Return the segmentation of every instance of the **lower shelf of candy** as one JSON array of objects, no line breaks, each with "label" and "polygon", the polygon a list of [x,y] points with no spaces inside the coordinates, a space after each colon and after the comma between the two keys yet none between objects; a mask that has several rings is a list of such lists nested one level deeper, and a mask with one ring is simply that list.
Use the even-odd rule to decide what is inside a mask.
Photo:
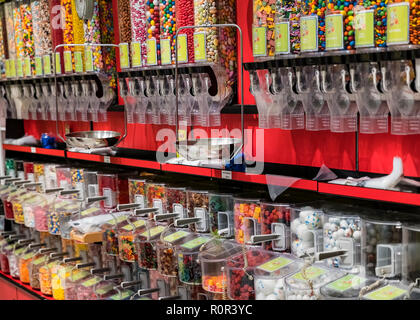
[{"label": "lower shelf of candy", "polygon": [[13,292],[13,290],[19,289],[24,291],[30,295],[26,295],[28,299],[33,298],[33,300],[56,300],[53,298],[45,295],[41,293],[41,291],[34,289],[29,285],[21,282],[20,280],[16,279],[11,276],[0,271],[0,290],[5,296],[2,295],[1,300],[20,300],[17,294],[15,295],[16,292]]}]

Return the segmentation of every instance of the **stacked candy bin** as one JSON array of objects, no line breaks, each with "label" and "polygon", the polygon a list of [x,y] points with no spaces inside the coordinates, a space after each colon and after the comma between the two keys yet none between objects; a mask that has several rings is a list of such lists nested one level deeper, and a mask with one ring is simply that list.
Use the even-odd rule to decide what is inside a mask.
[{"label": "stacked candy bin", "polygon": [[115,209],[118,203],[118,176],[115,174],[98,173],[99,196],[107,196],[107,200],[101,201],[101,208],[106,210]]},{"label": "stacked candy bin", "polygon": [[34,163],[32,162],[25,162],[27,161],[23,162],[24,178],[25,180],[29,180],[33,182],[35,182],[34,177]]},{"label": "stacked candy bin", "polygon": [[30,284],[33,289],[37,289],[40,290],[39,270],[42,265],[48,260],[48,253],[44,253],[36,252],[32,259],[32,260],[29,265],[29,274]]},{"label": "stacked candy bin", "polygon": [[229,258],[226,267],[228,286],[228,295],[231,300],[255,300],[255,295],[254,278],[255,268],[265,262],[272,259],[272,258],[276,253],[264,250],[254,247],[248,247],[243,246],[243,251]]},{"label": "stacked candy bin", "polygon": [[103,231],[103,240],[104,252],[108,255],[115,256],[119,256],[118,237],[118,231],[121,227],[127,225],[127,220],[126,222],[127,216],[123,215],[121,216],[115,217],[106,223],[101,227]]},{"label": "stacked candy bin", "polygon": [[20,2],[21,27],[22,43],[23,44],[22,49],[22,57],[29,58],[31,74],[33,74],[35,69],[34,58],[35,53],[34,51],[33,28],[31,7],[30,0],[24,0]]},{"label": "stacked candy bin", "polygon": [[373,14],[374,18],[374,33],[372,43],[362,43],[361,45],[356,43],[356,47],[368,47],[372,46],[379,47],[385,47],[386,45],[387,14],[387,8],[388,0],[385,0],[377,2],[366,0],[360,0],[354,8],[354,17],[353,21],[355,34],[355,39],[356,39],[358,32],[367,30],[365,19],[365,15]]},{"label": "stacked candy bin", "polygon": [[[133,42],[139,42],[141,50],[141,62],[142,66],[145,63],[147,54],[146,47],[147,32],[146,25],[146,14],[145,2],[143,1],[130,0],[131,24],[131,30],[132,38],[131,36]],[[127,31],[124,32],[127,33]]]},{"label": "stacked candy bin", "polygon": [[[300,52],[300,26],[301,4],[301,0],[277,0],[276,4],[275,27],[275,52],[276,54],[281,53],[281,54],[288,53],[296,54]],[[285,51],[280,47],[278,51],[278,46],[282,44],[282,38],[286,36],[286,35],[279,31],[281,30],[280,25],[283,24],[288,25],[289,35],[288,33],[289,42],[288,46],[288,50]]]},{"label": "stacked candy bin", "polygon": [[[47,222],[48,226],[48,232],[53,235],[61,235],[61,223],[69,222],[71,215],[80,210],[80,202],[74,199],[72,194],[69,195],[61,195],[55,198],[52,210],[48,212]],[[65,234],[69,232],[68,228],[62,228]]]},{"label": "stacked candy bin", "polygon": [[177,229],[173,228],[169,228],[161,233],[160,240],[157,245],[158,270],[161,275],[171,277],[176,277],[178,273],[178,266],[176,254],[176,248],[182,244],[187,242],[194,237],[191,233],[184,230]]},{"label": "stacked candy bin", "polygon": [[44,191],[46,187],[45,186],[45,167],[43,163],[34,163],[34,182],[39,183],[41,183],[42,188]]},{"label": "stacked candy bin", "polygon": [[6,247],[10,247],[9,248],[10,251],[11,247],[8,243],[6,239],[2,239],[1,241],[0,239],[0,270],[4,273],[8,274],[10,272],[9,270],[9,266],[7,256],[7,252]]},{"label": "stacked candy bin", "polygon": [[65,300],[77,300],[77,288],[81,287],[80,286],[80,283],[84,281],[88,278],[89,278],[90,274],[88,270],[82,269],[76,269],[75,267],[70,270],[70,275],[65,280],[63,284]]},{"label": "stacked candy bin", "polygon": [[45,202],[40,202],[38,206],[33,206],[34,222],[35,230],[39,231],[40,232],[48,232],[48,218],[50,215],[50,211],[51,213],[54,209],[54,205],[56,196],[54,195],[46,195],[45,198]]},{"label": "stacked candy bin", "polygon": [[219,232],[222,236],[226,238],[230,238],[234,236],[234,232],[233,227],[234,223],[233,214],[233,210],[234,204],[232,195],[228,194],[216,193],[209,193],[209,216],[210,228],[212,232]]},{"label": "stacked candy bin", "polygon": [[254,5],[253,10],[254,10],[253,19],[253,26],[254,30],[253,33],[255,43],[256,39],[256,35],[257,37],[256,28],[264,28],[265,31],[263,33],[265,36],[266,47],[265,54],[258,54],[256,55],[269,56],[274,56],[275,50],[275,31],[274,24],[276,9],[276,0],[270,0],[266,1],[258,0],[253,0]]},{"label": "stacked candy bin", "polygon": [[160,209],[158,213],[163,213],[167,206],[166,203],[166,188],[165,184],[161,183],[153,182],[147,182],[146,184],[147,206],[150,208],[156,208]]},{"label": "stacked candy bin", "polygon": [[[379,301],[388,300],[405,300],[410,298],[409,288],[401,283],[395,282],[386,283],[378,288],[371,291],[361,296],[361,300],[381,300]],[[411,293],[418,293],[418,289],[414,289]]]},{"label": "stacked candy bin", "polygon": [[[194,0],[175,0],[176,23],[176,27],[178,28],[186,26],[190,26],[194,25]],[[193,29],[186,29],[179,32],[179,34],[187,34],[188,52],[188,62],[193,64],[194,60],[194,46],[191,45],[194,41],[193,35],[194,31]]]},{"label": "stacked candy bin", "polygon": [[45,189],[51,189],[56,188],[58,187],[57,183],[56,166],[55,164],[44,164],[44,168],[45,184]]},{"label": "stacked candy bin", "polygon": [[127,217],[127,223],[118,229],[118,246],[119,256],[122,261],[131,262],[136,262],[138,258],[138,253],[136,249],[135,242],[137,235],[145,231],[146,227],[146,219],[137,217]]},{"label": "stacked candy bin", "polygon": [[33,198],[29,199],[23,203],[22,207],[24,218],[24,223],[26,227],[31,228],[35,228],[35,224],[36,218],[35,219],[36,212],[35,210],[40,207],[44,207],[45,206],[47,201],[46,201],[45,197],[42,196],[38,194],[36,194]]},{"label": "stacked candy bin", "polygon": [[66,190],[68,189],[72,189],[72,181],[71,168],[69,167],[56,167],[57,186]]},{"label": "stacked candy bin", "polygon": [[55,300],[65,300],[64,289],[63,285],[66,278],[70,277],[70,272],[73,267],[72,265],[66,263],[62,263],[58,262],[57,263],[53,265],[50,272],[51,272],[51,283],[52,295]]},{"label": "stacked candy bin", "polygon": [[261,211],[260,200],[256,199],[236,198],[234,200],[234,218],[235,238],[236,242],[243,244],[249,242],[251,236],[255,235],[260,233]]},{"label": "stacked candy bin", "polygon": [[33,199],[37,195],[35,192],[31,192],[25,191],[26,192],[22,194],[16,197],[15,197],[10,201],[12,205],[14,218],[15,223],[20,224],[24,224],[24,219],[23,206],[25,202]]},{"label": "stacked candy bin", "polygon": [[21,255],[25,253],[26,248],[22,245],[14,244],[11,249],[8,253],[7,258],[8,259],[10,275],[14,278],[19,279],[20,275],[19,260]]},{"label": "stacked candy bin", "polygon": [[87,186],[85,182],[84,172],[85,170],[84,169],[80,169],[72,168],[70,171],[71,179],[71,183],[72,189],[79,190],[79,198],[83,199],[87,198]]},{"label": "stacked candy bin", "polygon": [[303,261],[297,259],[293,256],[289,254],[274,254],[271,259],[256,267],[254,275],[255,297],[256,300],[285,300],[284,291],[284,278],[291,274],[300,270],[303,266]]},{"label": "stacked candy bin", "polygon": [[[100,17],[99,2],[100,1],[96,0],[93,3],[93,13],[91,19],[83,21],[84,37],[84,43],[87,44],[87,43],[100,44],[101,42]],[[96,71],[100,71],[104,69],[103,59],[102,52],[102,48],[98,46],[93,47],[89,47],[85,50],[91,50],[92,54],[93,70]]]},{"label": "stacked candy bin", "polygon": [[292,275],[285,278],[285,294],[286,300],[321,300],[320,289],[322,286],[345,276],[344,272],[338,269],[327,268],[320,264],[318,265],[304,266],[302,270]]},{"label": "stacked candy bin", "polygon": [[181,187],[167,186],[166,190],[167,204],[166,212],[171,213],[178,213],[180,218],[185,218],[186,216],[187,204],[187,193],[186,188]]},{"label": "stacked candy bin", "polygon": [[84,177],[86,189],[86,195],[87,197],[91,197],[98,196],[99,194],[99,190],[97,178],[97,172],[84,170]]},{"label": "stacked candy bin", "polygon": [[195,232],[207,232],[210,230],[209,225],[209,195],[208,191],[196,190],[187,190],[187,211],[189,217],[194,217],[202,219],[195,224],[191,224],[190,227],[191,231]]},{"label": "stacked candy bin", "polygon": [[[404,35],[404,33],[398,30],[402,30],[406,27],[409,27],[409,32],[408,39],[397,39],[402,41],[396,41],[395,44],[409,43],[415,45],[420,44],[420,25],[419,21],[420,15],[419,8],[419,4],[418,0],[388,0],[387,13],[388,20],[387,21],[387,46],[391,45],[389,37],[389,32],[391,27],[394,26],[396,27],[400,37]],[[406,7],[409,12],[409,17],[408,21],[401,22],[402,16],[397,13],[400,6]],[[409,25],[400,25],[405,23]]]},{"label": "stacked candy bin", "polygon": [[323,229],[323,210],[317,209],[308,206],[306,207],[293,207],[291,213],[291,223],[290,227],[291,233],[291,252],[297,256],[300,257],[307,253],[315,253],[321,251],[323,246],[322,239]]},{"label": "stacked candy bin", "polygon": [[54,266],[55,264],[59,263],[58,258],[52,259],[50,258],[43,263],[42,263],[40,267],[39,268],[39,275],[40,289],[43,294],[50,296],[52,296],[52,287],[51,270]]},{"label": "stacked candy bin", "polygon": [[281,235],[279,239],[264,243],[263,247],[267,250],[285,251],[290,249],[290,205],[286,204],[268,203],[261,203],[262,212],[261,227],[261,234],[277,234]]},{"label": "stacked candy bin", "polygon": [[118,16],[119,34],[120,42],[123,43],[130,43],[132,39],[132,34],[131,27],[132,25],[130,21],[130,0],[118,0]]},{"label": "stacked candy bin", "polygon": [[85,279],[81,281],[77,287],[77,300],[103,300],[117,293],[117,291],[113,289],[115,285],[112,281],[106,281],[97,276],[93,276]]},{"label": "stacked candy bin", "polygon": [[20,195],[22,195],[25,191],[23,188],[17,189],[13,187],[9,187],[9,188],[4,190],[0,193],[3,204],[3,207],[5,211],[5,218],[9,220],[14,220],[13,208],[12,205],[11,200],[12,200]]},{"label": "stacked candy bin", "polygon": [[183,283],[190,285],[200,285],[202,281],[201,267],[198,261],[198,257],[200,250],[201,246],[210,240],[211,238],[204,236],[199,235],[195,235],[192,239],[178,246],[176,250],[176,253],[178,261],[178,270],[179,280]]},{"label": "stacked candy bin", "polygon": [[145,207],[145,200],[146,180],[140,179],[129,179],[128,181],[129,195],[129,202],[132,203],[136,203],[140,204],[140,209]]},{"label": "stacked candy bin", "polygon": [[52,30],[50,20],[50,11],[49,0],[31,0],[31,7],[33,23],[33,35],[35,55],[37,57],[41,57],[45,55],[52,54]]},{"label": "stacked candy bin", "polygon": [[6,159],[6,175],[11,176],[13,178],[17,177],[16,176],[16,169],[15,160],[13,159]]},{"label": "stacked candy bin", "polygon": [[[148,61],[150,56],[154,56],[152,59],[153,62],[147,61],[149,65],[161,65],[160,38],[160,21],[159,0],[145,0],[146,19],[147,41],[146,39]],[[156,46],[156,52],[150,49],[154,47],[148,44],[151,42],[155,42]]]},{"label": "stacked candy bin", "polygon": [[160,22],[160,41],[169,41],[170,55],[170,59],[169,63],[175,63],[175,42],[174,37],[176,33],[176,1],[172,0],[159,0]]},{"label": "stacked candy bin", "polygon": [[157,250],[156,246],[157,242],[160,238],[161,233],[165,230],[165,225],[156,225],[148,220],[146,230],[141,233],[137,236],[136,242],[136,246],[138,255],[138,263],[141,268],[149,270],[153,270],[157,269]]}]

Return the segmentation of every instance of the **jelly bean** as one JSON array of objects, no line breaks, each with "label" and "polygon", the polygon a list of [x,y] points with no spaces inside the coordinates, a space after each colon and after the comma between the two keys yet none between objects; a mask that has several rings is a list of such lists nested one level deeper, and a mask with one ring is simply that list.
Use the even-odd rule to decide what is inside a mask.
[{"label": "jelly bean", "polygon": [[171,55],[171,62],[174,63],[175,61],[175,45],[174,36],[176,32],[176,8],[174,0],[159,0],[160,22],[160,39],[170,39]]},{"label": "jelly bean", "polygon": [[152,207],[156,206],[156,200],[162,203],[162,209],[163,211],[166,207],[166,189],[164,184],[151,183],[147,183],[146,185],[147,203],[148,207],[152,208]]},{"label": "jelly bean", "polygon": [[284,1],[278,0],[276,7],[276,23],[284,21],[289,21],[290,39],[290,53],[300,53],[300,25],[301,5],[301,1],[292,0],[288,0]]},{"label": "jelly bean", "polygon": [[130,203],[137,203],[141,202],[144,207],[145,195],[145,180],[135,179],[129,179],[128,183],[129,189],[129,199]]},{"label": "jelly bean", "polygon": [[[100,26],[99,5],[97,0],[93,2],[93,14],[91,20],[84,20],[83,24],[84,32],[84,42],[85,44],[89,43],[100,44],[101,42]],[[103,62],[102,51],[101,47],[91,47],[93,55],[93,63],[94,71],[101,71],[103,68]]]},{"label": "jelly bean", "polygon": [[163,275],[172,277],[176,277],[178,272],[178,268],[177,259],[174,252],[174,248],[168,247],[162,244],[158,244],[157,246],[158,264],[158,269],[159,273]]},{"label": "jelly bean", "polygon": [[[114,34],[113,11],[113,2],[105,0],[99,0],[100,24],[101,43],[106,44],[110,43],[114,43]],[[116,78],[114,74],[116,71],[116,53],[114,48],[102,47],[103,59],[105,71],[109,73],[109,77],[110,83],[111,88],[116,88]]]},{"label": "jelly bean", "polygon": [[131,24],[132,40],[141,44],[141,50],[142,56],[141,54],[142,63],[145,63],[147,55],[146,46],[147,33],[146,24],[146,13],[145,2],[143,1],[130,0],[131,16]]},{"label": "jelly bean", "polygon": [[127,235],[119,235],[118,238],[119,256],[122,261],[133,262],[135,262],[138,258],[137,251],[134,242],[134,235],[130,234],[125,234]]},{"label": "jelly bean", "polygon": [[[257,201],[244,201],[237,199],[239,200],[235,200],[234,211],[234,218],[235,238],[236,242],[241,243],[241,244],[249,240],[249,236],[254,234],[255,228],[260,224],[261,220],[260,216],[261,212],[261,208]],[[250,221],[255,221],[252,226]],[[248,220],[243,218],[248,218],[254,220]]]},{"label": "jelly bean", "polygon": [[[176,24],[177,28],[185,26],[190,26],[194,25],[194,5],[193,0],[176,0],[175,3],[176,20]],[[188,62],[193,64],[194,60],[194,45],[193,47],[194,40],[193,36],[194,30],[192,29],[184,29],[178,34],[187,34],[188,52]]]},{"label": "jelly bean", "polygon": [[210,292],[217,293],[223,293],[225,290],[227,286],[226,278],[224,274],[224,273],[216,276],[206,275],[203,274],[202,279],[203,289]]},{"label": "jelly bean", "polygon": [[52,53],[52,33],[50,21],[50,8],[48,0],[39,0],[31,2],[31,7],[33,23],[33,32],[35,55],[38,56],[42,56]]}]

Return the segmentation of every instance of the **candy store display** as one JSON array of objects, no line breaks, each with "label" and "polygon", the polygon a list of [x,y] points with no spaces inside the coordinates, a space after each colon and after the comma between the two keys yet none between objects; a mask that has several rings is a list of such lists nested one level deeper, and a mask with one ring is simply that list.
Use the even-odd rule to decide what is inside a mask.
[{"label": "candy store display", "polygon": [[80,286],[80,283],[85,281],[90,275],[89,271],[82,269],[78,269],[72,268],[70,271],[70,275],[65,280],[63,284],[65,301],[66,300],[77,300],[77,290]]},{"label": "candy store display", "polygon": [[145,1],[130,0],[130,9],[131,31],[132,39],[130,39],[126,42],[134,41],[132,42],[137,42],[140,44],[141,52],[141,64],[144,65],[146,61],[147,55],[146,40],[148,36],[146,25],[146,21],[148,13],[146,12],[146,8]]},{"label": "candy store display", "polygon": [[[300,51],[300,27],[301,5],[302,0],[276,0],[275,23],[275,54],[288,54],[286,53],[298,54]],[[284,41],[286,41],[287,45],[288,46],[284,47]],[[282,28],[283,24],[287,27]],[[287,40],[283,39],[287,36]]]},{"label": "candy store display", "polygon": [[167,199],[166,192],[166,188],[165,184],[150,181],[146,183],[147,207],[148,205],[149,209],[154,207],[159,209],[159,213],[164,213],[167,205],[166,204]]},{"label": "candy store display", "polygon": [[234,217],[235,239],[237,242],[242,244],[249,242],[251,236],[255,235],[260,233],[261,217],[261,211],[260,200],[255,199],[234,198]]},{"label": "candy store display", "polygon": [[[119,35],[120,43],[130,43],[132,40],[132,32],[131,13],[130,0],[118,0],[118,17],[119,31]],[[139,2],[143,2],[141,1],[136,1]]]},{"label": "candy store display", "polygon": [[72,180],[71,169],[70,167],[66,167],[58,166],[60,167],[56,167],[56,175],[57,185],[59,188],[63,188],[64,190],[68,190],[73,188],[72,185]]},{"label": "candy store display", "polygon": [[316,264],[308,267],[304,267],[298,272],[285,278],[284,282],[285,292],[285,300],[318,300],[322,299],[320,292],[322,286],[345,276],[345,272],[338,269],[327,268],[321,265]]},{"label": "candy store display", "polygon": [[52,42],[52,27],[50,21],[50,5],[49,0],[32,0],[31,3],[32,20],[33,26],[33,35],[35,56],[40,57],[47,55],[52,54],[53,43]]},{"label": "candy store display", "polygon": [[118,248],[119,256],[122,261],[131,262],[136,262],[138,258],[138,252],[136,247],[135,242],[137,235],[143,233],[146,229],[146,224],[147,220],[140,218],[128,217],[125,224],[118,229]]},{"label": "candy store display", "polygon": [[[387,32],[392,28],[393,32],[392,39],[388,39],[392,36],[387,33],[387,45],[411,44],[420,44],[420,22],[419,2],[416,0],[388,0],[387,7]],[[401,12],[409,9],[409,15],[406,20],[405,12]],[[402,31],[408,26],[408,35]]]},{"label": "candy store display", "polygon": [[160,65],[161,63],[160,37],[161,33],[160,19],[159,0],[145,0],[146,22],[147,38],[146,42],[147,52],[147,65]]},{"label": "candy store display", "polygon": [[176,0],[159,0],[160,24],[160,38],[162,42],[169,40],[170,55],[170,59],[169,63],[175,63],[175,42],[174,37],[176,33]]},{"label": "candy store display", "polygon": [[[100,29],[101,33],[101,43],[104,44],[114,43],[115,34],[114,30],[113,15],[113,2],[104,0],[99,0]],[[116,49],[107,47],[102,47],[102,51],[104,66],[105,71],[112,73],[116,71]],[[116,84],[115,78],[111,78],[110,84],[111,88],[115,88]]]},{"label": "candy store display", "polygon": [[300,260],[289,254],[275,254],[267,261],[255,268],[254,276],[255,296],[256,300],[285,300],[284,285],[284,278],[289,275],[298,271],[303,267],[303,261]]},{"label": "candy store display", "polygon": [[323,211],[318,209],[308,206],[306,207],[293,207],[291,213],[291,221],[290,225],[291,235],[291,252],[297,256],[300,257],[307,253],[314,253],[322,251],[323,245]]},{"label": "candy store display", "polygon": [[44,263],[48,260],[48,256],[47,254],[35,253],[35,254],[29,264],[29,275],[30,285],[33,289],[37,289],[40,290],[39,270],[43,263]]},{"label": "candy store display", "polygon": [[97,177],[98,181],[99,195],[107,197],[106,200],[101,201],[101,208],[108,210],[116,208],[118,201],[119,190],[118,189],[118,176],[115,174],[98,173]]},{"label": "candy store display", "polygon": [[20,224],[24,224],[24,217],[23,206],[25,202],[31,200],[35,197],[36,197],[36,193],[32,192],[27,192],[27,191],[21,194],[21,195],[14,198],[10,201],[12,205],[14,219],[15,223]]},{"label": "candy store display", "polygon": [[289,204],[265,203],[261,203],[262,212],[261,223],[261,234],[277,234],[280,236],[278,240],[274,240],[263,244],[264,249],[269,250],[281,251],[285,251],[290,249],[290,213],[291,209]]},{"label": "candy store display", "polygon": [[[261,0],[253,0],[253,20],[252,24],[253,30],[254,56],[274,56],[275,50],[275,26],[276,0],[269,0],[265,1]],[[255,53],[255,44],[257,41],[263,48],[261,52]],[[261,36],[264,39],[260,39]]]},{"label": "candy store display", "polygon": [[51,283],[52,295],[55,300],[65,300],[64,289],[63,285],[66,278],[70,276],[70,272],[73,266],[70,265],[65,263],[57,263],[52,266],[50,273],[51,271]]},{"label": "candy store display", "polygon": [[[175,20],[175,24],[178,29],[185,26],[193,26],[195,21],[194,10],[194,0],[175,0],[175,11],[176,15]],[[194,46],[190,45],[194,42],[194,37],[193,35],[196,30],[192,29],[184,29],[179,32],[179,34],[187,34],[187,41],[188,45],[187,48],[188,62],[193,64],[194,60]]]},{"label": "candy store display", "polygon": [[83,280],[77,287],[77,300],[103,300],[117,293],[117,291],[113,289],[114,283],[110,281],[106,281],[101,279],[101,277],[93,276]]},{"label": "candy store display", "polygon": [[[87,43],[100,44],[101,42],[100,14],[99,4],[99,0],[95,0],[93,3],[93,13],[91,19],[83,21],[84,35],[84,43],[87,44]],[[91,50],[93,55],[92,59],[93,61],[93,65],[94,71],[100,71],[104,69],[104,64],[102,53],[102,48],[97,46],[98,47],[88,47],[87,50]]]},{"label": "candy store display", "polygon": [[8,258],[9,269],[10,275],[14,278],[19,279],[20,275],[19,261],[20,257],[24,253],[26,249],[24,246],[20,245],[14,244],[10,251],[8,251],[7,260]]},{"label": "candy store display", "polygon": [[127,225],[127,216],[116,216],[104,224],[103,224],[101,228],[103,232],[103,242],[104,252],[108,255],[115,256],[119,256],[118,235],[118,230],[123,226]]},{"label": "candy store display", "polygon": [[256,267],[269,260],[276,254],[273,252],[262,250],[258,248],[248,247],[250,248],[243,247],[242,252],[230,257],[226,265],[226,269],[228,286],[227,292],[230,299],[233,300],[255,300],[255,295],[254,276]]},{"label": "candy store display", "polygon": [[230,238],[234,236],[234,226],[233,209],[234,205],[233,196],[229,194],[217,193],[209,193],[209,218],[210,228],[212,232],[217,232],[225,238]]},{"label": "candy store display", "polygon": [[77,196],[81,199],[83,199],[87,198],[87,186],[85,182],[84,174],[84,170],[80,169],[72,168],[70,171],[71,179],[71,183],[72,189],[79,190],[79,195]]},{"label": "candy store display", "polygon": [[14,214],[13,210],[12,201],[13,200],[17,197],[23,194],[25,191],[23,188],[19,189],[10,188],[8,193],[7,191],[3,194],[2,195],[2,199],[3,205],[5,212],[5,218],[9,220],[14,220]]},{"label": "candy store display", "polygon": [[212,238],[204,236],[198,235],[190,240],[178,246],[176,250],[176,253],[178,261],[178,270],[179,280],[183,283],[191,285],[202,285],[202,270],[200,265],[198,261],[198,257],[201,247]]},{"label": "candy store display", "polygon": [[[47,221],[48,228],[48,232],[53,235],[61,235],[65,238],[69,238],[69,234],[70,230],[68,224],[72,216],[80,211],[80,203],[74,199],[70,196],[58,196],[55,200],[53,204],[52,210],[48,212]],[[63,230],[61,230],[61,226],[63,226]]]},{"label": "candy store display", "polygon": [[129,202],[131,203],[135,203],[140,204],[140,208],[144,208],[146,203],[146,180],[142,179],[136,179],[132,178],[134,179],[128,179],[129,198]]},{"label": "candy store display", "polygon": [[370,29],[366,26],[365,16],[373,15],[374,18],[373,25],[374,30],[373,39],[369,38],[368,37],[369,41],[364,42],[363,40],[361,46],[356,43],[356,47],[367,47],[371,46],[380,47],[386,47],[386,40],[387,18],[387,8],[388,0],[380,1],[358,1],[354,8],[354,14],[353,25],[355,33],[355,39],[360,31],[364,37],[366,31]]},{"label": "candy store display", "polygon": [[157,225],[148,221],[146,225],[146,230],[139,234],[136,239],[136,248],[138,255],[138,263],[141,268],[149,270],[157,270],[157,247],[156,245],[160,238],[161,233],[165,230],[165,225]]},{"label": "candy store display", "polygon": [[210,228],[209,223],[209,195],[208,191],[198,190],[187,190],[187,211],[189,217],[193,217],[200,218],[200,221],[194,224],[190,225],[191,231],[202,232],[209,232]]},{"label": "candy store display", "polygon": [[26,250],[26,252],[20,257],[19,262],[19,273],[20,281],[23,283],[28,284],[30,283],[29,266],[32,260],[36,253],[32,250]]}]

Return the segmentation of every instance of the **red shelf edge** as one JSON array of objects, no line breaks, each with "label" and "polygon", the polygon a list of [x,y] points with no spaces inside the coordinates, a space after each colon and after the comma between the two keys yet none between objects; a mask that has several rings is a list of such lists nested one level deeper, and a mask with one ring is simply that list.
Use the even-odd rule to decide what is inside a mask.
[{"label": "red shelf edge", "polygon": [[187,174],[204,176],[208,177],[212,177],[212,169],[208,168],[197,167],[181,165],[169,164],[163,164],[161,165],[162,171],[167,171]]},{"label": "red shelf edge", "polygon": [[7,144],[3,144],[4,151],[5,150],[13,151],[24,152],[31,153],[31,147],[23,146],[13,145]]},{"label": "red shelf edge", "polygon": [[420,206],[420,194],[411,193],[377,189],[371,188],[360,187],[341,185],[325,183],[318,182],[318,192],[323,193],[364,199],[382,201],[404,204],[415,205]]},{"label": "red shelf edge", "polygon": [[161,164],[157,162],[145,160],[132,159],[128,158],[112,157],[110,157],[111,161],[112,164],[116,164],[120,165],[137,167],[146,168],[150,169],[161,170]]},{"label": "red shelf edge", "polygon": [[67,157],[73,159],[83,160],[99,162],[103,162],[104,160],[104,156],[100,155],[84,153],[72,152],[67,152]]},{"label": "red shelf edge", "polygon": [[44,295],[40,291],[33,289],[30,285],[22,283],[21,281],[14,278],[10,275],[3,273],[5,272],[0,271],[0,275],[4,276],[3,277],[8,279],[17,284],[20,289],[23,287],[24,288],[28,291],[29,291],[36,296],[49,300],[55,300],[53,297]]},{"label": "red shelf edge", "polygon": [[[52,149],[39,148],[35,148],[36,152],[34,153],[38,154],[54,156],[60,157],[64,157],[64,150]],[[15,151],[19,152],[32,153],[32,147],[26,146],[22,146],[6,144],[3,144],[3,146],[4,150]]]}]

